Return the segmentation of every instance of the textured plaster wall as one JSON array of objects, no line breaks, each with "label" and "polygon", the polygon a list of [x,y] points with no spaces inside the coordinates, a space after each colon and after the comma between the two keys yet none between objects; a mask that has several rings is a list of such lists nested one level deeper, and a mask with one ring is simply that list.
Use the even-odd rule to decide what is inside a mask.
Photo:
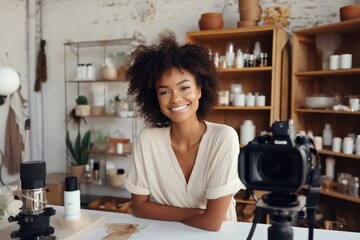
[{"label": "textured plaster wall", "polygon": [[[47,42],[46,48],[48,77],[47,83],[43,85],[45,144],[45,158],[48,168],[48,172],[66,172],[65,154],[66,150],[65,145],[64,68],[64,44],[67,40],[78,41],[121,38],[128,38],[132,36],[134,31],[140,32],[146,39],[148,43],[152,43],[157,37],[159,32],[165,29],[174,30],[180,42],[184,42],[186,31],[198,31],[198,19],[203,12],[224,12],[225,28],[231,28],[236,27],[239,20],[238,5],[237,0],[231,0],[226,2],[218,0],[87,0],[42,0],[42,6],[42,26],[42,36]],[[295,30],[339,21],[339,7],[354,3],[354,0],[260,0],[261,8],[286,5],[291,11],[290,25],[286,28],[289,33]],[[6,29],[7,34],[1,34],[0,43],[11,55],[12,61],[23,73],[26,82],[26,0],[0,0],[0,30]],[[0,106],[0,149],[3,149],[4,127],[4,120],[6,113]]]},{"label": "textured plaster wall", "polygon": [[[26,22],[26,2],[22,0],[0,0],[0,51],[4,51],[7,56],[8,65],[15,68],[21,74],[21,84],[22,88],[21,91],[26,97],[27,89],[27,63]],[[4,152],[5,129],[9,106],[9,98],[7,98],[5,104],[0,107],[0,151]],[[3,173],[4,182],[8,182],[13,181],[19,177],[17,176],[8,177],[4,168]],[[0,66],[6,65],[6,61],[0,56]]]}]

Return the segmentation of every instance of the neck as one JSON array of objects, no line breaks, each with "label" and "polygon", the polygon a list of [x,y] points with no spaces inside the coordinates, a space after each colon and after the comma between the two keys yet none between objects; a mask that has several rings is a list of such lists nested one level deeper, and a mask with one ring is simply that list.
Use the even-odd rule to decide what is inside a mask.
[{"label": "neck", "polygon": [[173,144],[182,145],[182,146],[191,147],[191,146],[200,142],[202,136],[206,130],[206,126],[204,122],[199,120],[195,122],[194,121],[185,123],[183,121],[181,124],[177,123],[172,123],[171,128],[170,136]]}]

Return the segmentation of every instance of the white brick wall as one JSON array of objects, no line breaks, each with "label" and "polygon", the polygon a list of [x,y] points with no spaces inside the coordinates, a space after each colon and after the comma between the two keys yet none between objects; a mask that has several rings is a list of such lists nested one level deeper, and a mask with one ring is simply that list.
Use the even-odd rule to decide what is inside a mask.
[{"label": "white brick wall", "polygon": [[[167,28],[176,31],[179,41],[183,42],[187,31],[198,31],[198,19],[203,12],[220,11],[224,8],[224,1],[214,0],[83,0],[42,0],[43,8],[43,37],[47,42],[46,49],[48,73],[48,81],[43,87],[44,100],[45,158],[48,168],[48,172],[65,171],[66,167],[65,156],[65,149],[64,71],[64,64],[63,43],[67,40],[79,41],[131,37],[134,31],[138,31],[151,43],[157,36],[159,32]],[[9,54],[11,63],[22,73],[24,85],[24,92],[27,96],[26,76],[27,72],[26,31],[26,0],[0,0],[0,28],[1,32],[0,43]],[[354,3],[354,1],[346,0],[259,0],[263,9],[270,6],[286,4],[290,9],[291,13],[290,26],[286,29],[290,32],[295,30],[339,21],[339,7]],[[235,0],[235,4],[227,5],[224,12],[225,28],[236,27],[239,17],[237,1]],[[5,118],[7,114],[6,107],[0,107],[0,149],[3,149]],[[10,182],[5,172],[5,182]]]}]

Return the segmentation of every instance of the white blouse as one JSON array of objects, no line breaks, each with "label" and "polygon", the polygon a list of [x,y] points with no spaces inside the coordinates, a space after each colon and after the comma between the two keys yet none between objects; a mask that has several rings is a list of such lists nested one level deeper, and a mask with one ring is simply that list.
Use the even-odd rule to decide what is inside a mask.
[{"label": "white blouse", "polygon": [[[238,175],[238,155],[240,150],[238,136],[235,130],[229,126],[205,121],[207,128],[201,140],[193,169],[189,180],[187,183],[171,145],[170,132],[171,127],[163,128],[145,128],[141,131],[135,144],[133,154],[134,158],[129,172],[125,175],[124,184],[127,190],[133,194],[144,195],[150,195],[158,204],[187,208],[198,208],[205,209],[206,205],[207,199],[216,199],[231,194],[235,195],[244,185],[241,182]],[[233,221],[237,220],[235,208],[235,200],[233,197],[226,215],[226,220]]]}]

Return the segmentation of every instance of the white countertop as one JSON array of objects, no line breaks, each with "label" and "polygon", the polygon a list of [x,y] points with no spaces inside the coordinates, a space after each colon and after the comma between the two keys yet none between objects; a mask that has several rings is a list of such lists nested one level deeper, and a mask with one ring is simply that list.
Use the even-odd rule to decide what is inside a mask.
[{"label": "white countertop", "polygon": [[[252,223],[234,222],[224,222],[220,231],[218,232],[212,232],[190,227],[181,223],[177,222],[160,221],[138,218],[128,214],[101,211],[87,210],[81,210],[88,214],[104,215],[107,223],[122,223],[139,224],[146,227],[139,232],[134,234],[129,238],[132,240],[149,240],[153,239],[190,240],[192,239],[197,240],[244,240],[247,238]],[[314,240],[360,240],[360,233],[324,230],[315,229],[314,234]],[[107,235],[106,231],[106,227],[101,227],[91,228],[91,230],[87,230],[80,238],[82,240],[97,239],[101,239]],[[258,224],[252,239],[255,240],[267,240],[267,230],[270,225],[262,224]],[[308,239],[308,229],[304,228],[293,227],[294,231],[294,236],[293,240],[304,240]],[[57,211],[61,212],[63,211],[63,207],[53,206]]]}]

